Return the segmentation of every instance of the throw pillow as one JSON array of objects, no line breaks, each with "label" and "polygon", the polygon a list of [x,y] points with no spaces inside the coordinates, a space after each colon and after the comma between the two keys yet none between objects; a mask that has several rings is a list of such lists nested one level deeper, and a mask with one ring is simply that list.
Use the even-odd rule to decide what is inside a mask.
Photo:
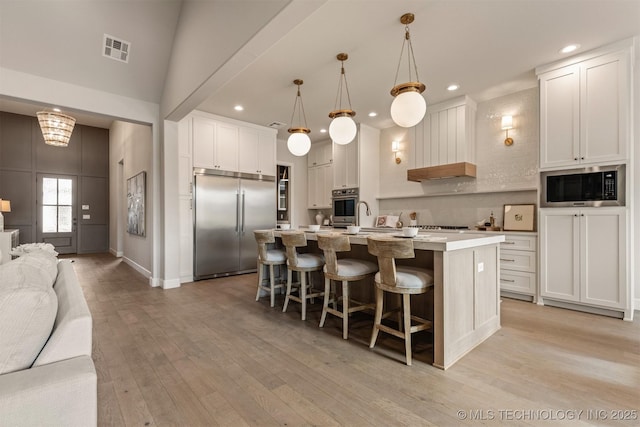
[{"label": "throw pillow", "polygon": [[53,284],[57,275],[57,261],[54,256],[35,253],[23,256],[0,266],[0,375],[6,373],[22,370],[30,367],[46,343],[52,331],[56,316],[58,304],[57,297],[53,288]]}]

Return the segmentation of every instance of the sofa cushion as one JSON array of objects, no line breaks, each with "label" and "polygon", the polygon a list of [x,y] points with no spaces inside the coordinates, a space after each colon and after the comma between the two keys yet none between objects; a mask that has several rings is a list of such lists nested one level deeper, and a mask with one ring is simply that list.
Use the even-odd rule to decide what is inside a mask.
[{"label": "sofa cushion", "polygon": [[91,356],[92,342],[92,317],[71,262],[62,259],[58,264],[58,276],[54,288],[58,301],[58,309],[52,333],[41,352],[33,364],[34,367],[59,361],[83,355]]},{"label": "sofa cushion", "polygon": [[40,253],[33,253],[21,257],[0,266],[0,374],[22,370],[30,367],[46,343],[52,330],[57,312],[57,297],[52,286],[57,275],[57,261],[55,257]]}]

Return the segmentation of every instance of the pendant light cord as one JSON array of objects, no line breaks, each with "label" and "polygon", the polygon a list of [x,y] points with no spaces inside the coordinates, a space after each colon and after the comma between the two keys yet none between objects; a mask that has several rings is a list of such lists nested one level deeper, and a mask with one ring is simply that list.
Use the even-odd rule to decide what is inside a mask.
[{"label": "pendant light cord", "polygon": [[295,99],[294,104],[291,120],[292,125],[294,124],[293,120],[296,112],[296,108],[298,105],[298,99],[300,103],[300,107],[298,109],[298,123],[300,123],[302,118],[304,118],[304,127],[307,128],[306,114],[305,113],[300,90],[300,85],[298,84],[297,94]]},{"label": "pendant light cord", "polygon": [[403,53],[404,55],[405,44],[408,44],[407,52],[407,56],[409,73],[409,81],[412,81],[412,72],[411,68],[412,62],[416,78],[417,83],[420,81],[418,75],[417,65],[415,61],[414,53],[410,36],[409,26],[407,24],[405,27],[405,35],[402,46],[397,68],[394,82],[394,86],[397,84],[399,72],[402,61]]},{"label": "pendant light cord", "polygon": [[338,92],[337,90],[336,100],[334,105],[334,109],[342,109],[342,105],[341,100],[342,102],[343,86],[343,80],[344,82],[344,86],[346,90],[347,97],[349,105],[349,109],[351,109],[351,103],[349,90],[344,67],[344,61],[341,61],[341,73],[339,79]]}]

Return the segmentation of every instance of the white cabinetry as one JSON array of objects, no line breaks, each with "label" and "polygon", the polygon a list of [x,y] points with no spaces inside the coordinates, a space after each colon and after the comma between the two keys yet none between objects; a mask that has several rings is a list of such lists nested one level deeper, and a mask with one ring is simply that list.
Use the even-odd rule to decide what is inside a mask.
[{"label": "white cabinetry", "polygon": [[627,253],[626,208],[595,208],[573,209],[540,209],[540,275],[541,297],[602,308],[629,311],[627,293],[628,286]]},{"label": "white cabinetry", "polygon": [[11,250],[19,245],[19,229],[6,229],[0,233],[0,265],[9,262],[12,258],[11,253],[10,255]]},{"label": "white cabinetry", "polygon": [[332,143],[330,140],[312,144],[309,152],[307,156],[308,167],[312,167],[332,163]]},{"label": "white cabinetry", "polygon": [[610,53],[599,51],[590,58],[586,54],[575,59],[573,64],[570,59],[559,64],[540,67],[536,70],[540,84],[540,168],[550,168],[626,160],[628,155],[630,103],[631,99],[629,48]]},{"label": "white cabinetry", "polygon": [[416,144],[416,168],[464,162],[475,163],[475,128],[476,104],[472,99],[466,96],[462,96],[452,100],[429,106],[423,122],[423,144]]},{"label": "white cabinetry", "polygon": [[333,178],[333,164],[325,164],[319,166],[308,168],[308,209],[326,209],[331,208],[331,193]]},{"label": "white cabinetry", "polygon": [[257,129],[241,127],[239,131],[239,171],[247,173],[274,176],[276,175],[276,142],[275,133],[263,131]]},{"label": "white cabinetry", "polygon": [[193,167],[199,168],[234,171],[238,171],[238,157],[239,127],[235,125],[197,116],[193,116],[192,121],[193,155]]},{"label": "white cabinetry", "polygon": [[308,154],[308,209],[326,209],[331,208],[331,192],[333,188],[333,172],[332,141],[323,141],[323,142],[312,144],[311,148]]},{"label": "white cabinetry", "polygon": [[193,168],[199,168],[276,176],[276,131],[268,128],[263,128],[249,124],[236,123],[202,115],[193,115],[191,119],[191,135],[193,150]]},{"label": "white cabinetry", "polygon": [[333,144],[333,188],[337,189],[348,188],[355,188],[359,186],[358,178],[359,174],[358,165],[358,139],[346,145]]},{"label": "white cabinetry", "polygon": [[505,232],[505,241],[501,243],[500,262],[500,289],[504,291],[530,296],[532,300],[535,300],[537,279],[536,275],[537,267],[537,236],[530,234]]}]

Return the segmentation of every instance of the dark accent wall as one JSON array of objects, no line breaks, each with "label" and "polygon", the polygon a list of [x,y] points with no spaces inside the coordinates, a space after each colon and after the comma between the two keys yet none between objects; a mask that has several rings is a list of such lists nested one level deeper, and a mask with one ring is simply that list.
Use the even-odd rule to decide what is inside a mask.
[{"label": "dark accent wall", "polygon": [[[37,199],[36,182],[37,173],[71,175],[77,177],[77,243],[77,253],[108,252],[109,227],[109,130],[76,124],[68,147],[64,148],[45,145],[36,117],[0,112],[0,197],[11,201],[12,212],[5,214],[5,228],[20,229],[20,243],[36,242]],[[82,210],[83,205],[89,205],[89,210]],[[83,219],[83,215],[90,215],[90,219]]]}]

